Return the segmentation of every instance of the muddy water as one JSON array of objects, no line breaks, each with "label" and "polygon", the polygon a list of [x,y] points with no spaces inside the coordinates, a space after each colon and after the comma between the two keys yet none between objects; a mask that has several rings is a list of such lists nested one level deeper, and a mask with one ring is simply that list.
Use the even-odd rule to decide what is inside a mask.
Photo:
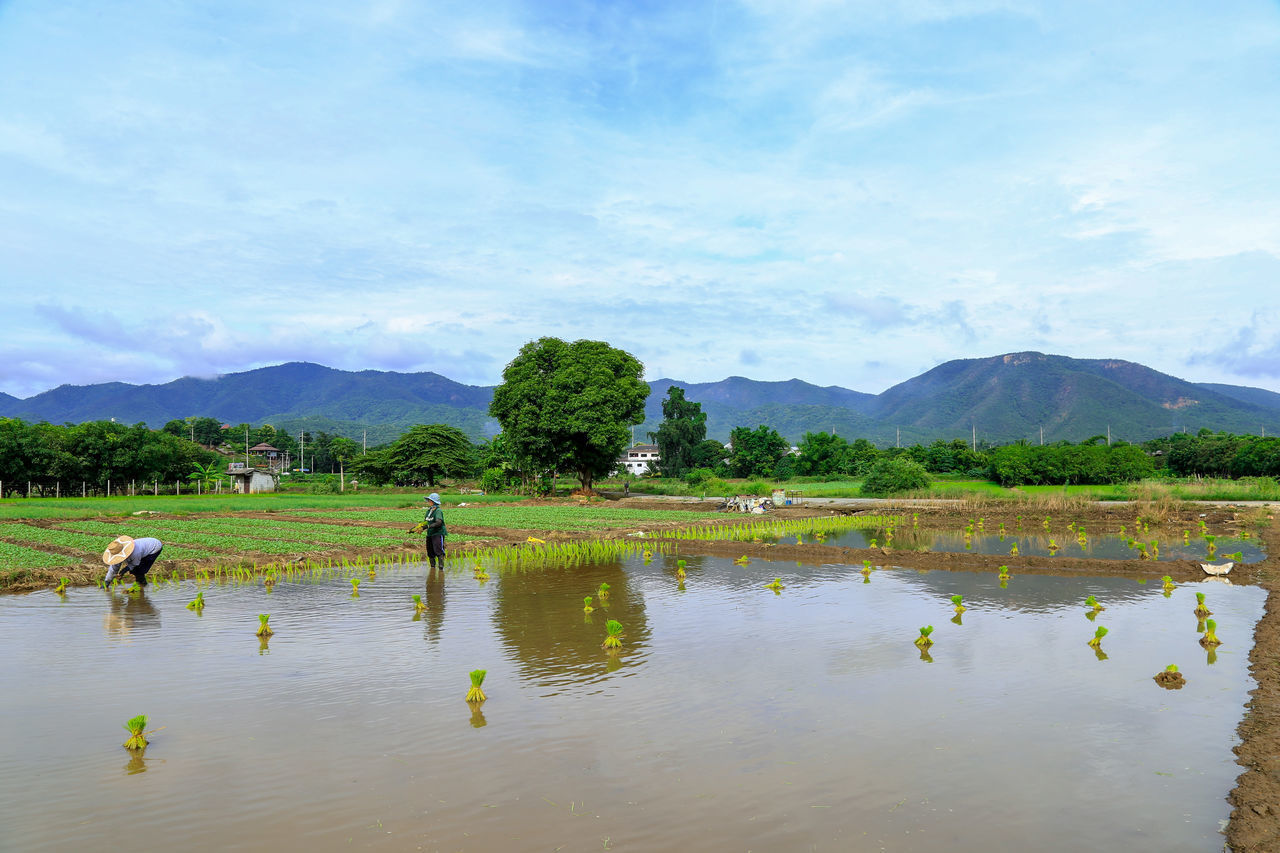
[{"label": "muddy water", "polygon": [[[992,533],[974,534],[967,542],[962,532],[900,529],[895,530],[892,546],[900,550],[918,550],[945,553],[1008,554],[1016,542],[1021,556],[1055,556],[1114,560],[1141,559],[1139,551],[1128,546],[1126,537],[1090,535],[1083,546],[1070,533],[1051,537],[1059,548],[1050,551],[1051,536],[1026,533],[1001,535]],[[1218,537],[1213,560],[1219,562],[1235,559],[1225,555],[1240,552],[1242,564],[1260,562],[1267,557],[1259,540]],[[1207,543],[1201,539],[1191,539],[1187,542],[1178,539],[1159,542],[1158,561],[1208,560]],[[885,530],[853,530],[826,536],[822,544],[853,548],[867,548],[874,539],[878,545],[886,545]],[[775,541],[793,545],[796,536],[784,536]],[[819,541],[810,537],[802,537],[806,543]],[[1148,546],[1152,540],[1149,536],[1143,543]]]},{"label": "muddy water", "polygon": [[[109,841],[140,851],[183,849],[570,850],[1216,850],[1236,767],[1230,751],[1246,697],[1248,642],[1264,601],[1260,589],[1207,584],[1181,586],[1165,599],[1157,585],[1116,578],[1090,580],[1014,576],[1002,590],[992,574],[877,570],[866,584],[856,568],[756,562],[742,568],[722,559],[690,557],[685,591],[674,582],[674,559],[495,577],[483,588],[467,575],[425,578],[422,570],[385,571],[352,599],[346,581],[210,588],[203,617],[185,610],[195,585],[155,588],[141,601],[90,589],[0,597],[0,714],[0,850],[94,849]],[[1206,591],[1223,642],[1213,664],[1197,642],[1194,591]],[[122,750],[124,719],[149,713],[153,743],[139,760]],[[489,701],[475,714],[463,700],[472,668],[486,668]],[[610,604],[585,623],[581,599],[604,580],[613,586]],[[600,649],[607,617],[624,623],[626,648],[614,658]],[[1177,663],[1189,682],[1180,692],[1161,689],[1151,677],[1168,663]],[[911,642],[925,623],[935,625],[930,663]],[[263,647],[254,635],[259,612],[269,612],[276,635]],[[1097,624],[1109,627],[1102,661],[1086,643]],[[1091,623],[1080,602],[1091,593],[1108,607]],[[955,625],[948,596],[959,593],[970,608]],[[422,592],[429,611],[415,621],[409,601]],[[762,585],[777,575],[787,587],[777,596]]]}]

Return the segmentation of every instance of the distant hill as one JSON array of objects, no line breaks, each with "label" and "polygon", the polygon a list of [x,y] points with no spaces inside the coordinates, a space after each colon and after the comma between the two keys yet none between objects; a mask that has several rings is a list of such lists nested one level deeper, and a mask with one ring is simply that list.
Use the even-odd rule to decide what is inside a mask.
[{"label": "distant hill", "polygon": [[[1280,434],[1280,395],[1263,389],[1184,381],[1129,361],[1079,359],[1025,351],[987,358],[950,361],[875,395],[835,386],[820,387],[798,380],[768,383],[735,376],[713,383],[684,383],[668,378],[652,381],[645,422],[635,428],[636,440],[645,440],[661,421],[661,402],[672,384],[685,388],[687,398],[703,404],[710,437],[726,441],[732,427],[768,424],[795,443],[808,431],[834,431],[848,438],[865,437],[881,445],[971,437],[974,428],[980,441],[996,444],[1019,440],[1044,441],[1079,440],[1111,431],[1113,438],[1140,441],[1186,429]],[[189,416],[208,416],[230,423],[270,423],[283,431],[325,431],[360,439],[366,429],[371,445],[391,440],[416,423],[448,423],[477,440],[497,434],[498,424],[486,414],[493,387],[464,385],[434,373],[349,372],[307,363],[291,363],[206,379],[188,377],[159,385],[106,384],[59,387],[23,400],[0,393],[0,415],[56,423],[112,418],[125,423],[145,422],[152,427]]]}]

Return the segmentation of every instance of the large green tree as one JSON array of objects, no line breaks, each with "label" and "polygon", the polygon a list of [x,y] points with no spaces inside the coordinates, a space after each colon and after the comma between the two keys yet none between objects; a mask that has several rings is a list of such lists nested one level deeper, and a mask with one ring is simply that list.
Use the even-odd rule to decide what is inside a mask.
[{"label": "large green tree", "polygon": [[706,414],[701,411],[701,404],[686,399],[684,389],[673,385],[668,390],[668,395],[662,402],[663,419],[656,432],[651,434],[651,438],[659,448],[660,459],[659,466],[662,475],[668,477],[681,477],[694,466],[694,448],[706,438]]},{"label": "large green tree", "polygon": [[731,433],[732,454],[728,462],[731,473],[736,477],[766,477],[773,476],[778,463],[789,450],[789,446],[785,439],[775,430],[765,425],[760,425],[755,431],[744,427],[734,428]]},{"label": "large green tree", "polygon": [[442,424],[416,425],[393,443],[387,451],[391,463],[395,482],[401,485],[413,485],[423,483],[433,488],[440,478],[469,476],[475,463],[474,449],[467,437],[457,428]]},{"label": "large green tree", "polygon": [[581,340],[570,343],[548,336],[526,344],[504,370],[502,384],[496,389],[488,412],[502,424],[504,440],[521,470],[535,475],[561,468],[576,472],[585,490],[590,490],[596,478],[609,475],[628,442],[630,427],[643,421],[648,385],[642,380],[643,366],[635,357],[604,342]]}]

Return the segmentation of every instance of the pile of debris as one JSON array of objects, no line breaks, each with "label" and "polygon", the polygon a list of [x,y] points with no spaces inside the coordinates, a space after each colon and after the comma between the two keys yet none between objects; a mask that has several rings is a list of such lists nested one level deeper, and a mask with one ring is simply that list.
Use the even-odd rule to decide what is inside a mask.
[{"label": "pile of debris", "polygon": [[719,511],[734,511],[742,513],[763,514],[774,509],[774,502],[769,498],[750,495],[736,495],[727,499],[717,507]]}]

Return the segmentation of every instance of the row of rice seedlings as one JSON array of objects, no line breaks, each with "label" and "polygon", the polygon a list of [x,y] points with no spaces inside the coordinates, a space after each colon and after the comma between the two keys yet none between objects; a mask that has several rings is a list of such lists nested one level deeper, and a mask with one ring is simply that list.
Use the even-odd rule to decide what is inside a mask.
[{"label": "row of rice seedlings", "polygon": [[790,535],[809,535],[820,540],[829,535],[857,529],[891,528],[902,519],[898,516],[826,516],[817,518],[795,519],[764,519],[733,524],[703,524],[665,530],[659,534],[662,538],[713,541],[758,541]]}]

